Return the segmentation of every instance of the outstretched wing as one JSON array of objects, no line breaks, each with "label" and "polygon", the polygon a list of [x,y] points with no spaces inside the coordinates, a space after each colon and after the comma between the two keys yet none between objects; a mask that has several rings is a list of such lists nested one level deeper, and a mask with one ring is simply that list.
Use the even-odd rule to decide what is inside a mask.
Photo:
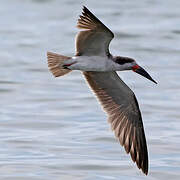
[{"label": "outstretched wing", "polygon": [[76,37],[76,55],[99,55],[103,56],[105,55],[109,55],[109,44],[112,39],[113,39],[114,35],[96,16],[94,16],[84,5],[82,15],[80,15],[80,19],[78,19],[77,27],[83,30],[78,33]]},{"label": "outstretched wing", "polygon": [[131,90],[119,77],[116,72],[84,72],[85,77],[91,87],[102,105],[105,111],[108,115],[108,120],[111,124],[112,130],[114,130],[116,136],[119,140],[121,145],[125,148],[126,152],[131,154],[132,159],[142,171],[146,174],[148,173],[148,155],[145,135],[143,125],[141,114],[139,108],[138,103],[134,94]]}]

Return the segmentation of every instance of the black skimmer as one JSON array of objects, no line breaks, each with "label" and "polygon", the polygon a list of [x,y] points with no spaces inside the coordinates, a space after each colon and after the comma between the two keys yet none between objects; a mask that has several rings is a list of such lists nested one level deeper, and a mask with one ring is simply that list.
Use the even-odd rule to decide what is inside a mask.
[{"label": "black skimmer", "polygon": [[143,172],[147,175],[148,173],[148,154],[146,140],[143,125],[141,114],[137,100],[133,92],[121,79],[116,72],[117,71],[132,70],[137,73],[156,83],[146,71],[141,67],[137,63],[133,58],[111,55],[109,51],[109,45],[114,36],[114,34],[94,15],[85,7],[83,7],[83,11],[78,20],[77,27],[82,30],[76,35],[76,55],[73,57],[69,57],[50,52],[47,53],[48,59],[48,65],[49,69],[55,77],[58,77],[66,74],[73,70],[81,70],[87,81],[100,102],[104,110],[108,115],[108,121],[111,125],[112,129],[115,133],[115,135],[119,140],[120,144],[124,147],[126,152],[130,154],[132,159]]}]

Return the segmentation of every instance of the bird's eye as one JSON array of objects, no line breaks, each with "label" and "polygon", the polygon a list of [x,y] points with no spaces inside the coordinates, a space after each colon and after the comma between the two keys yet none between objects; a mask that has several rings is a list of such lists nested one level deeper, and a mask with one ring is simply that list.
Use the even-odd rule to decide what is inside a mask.
[{"label": "bird's eye", "polygon": [[125,64],[127,62],[123,60],[116,60],[115,62],[121,65]]}]

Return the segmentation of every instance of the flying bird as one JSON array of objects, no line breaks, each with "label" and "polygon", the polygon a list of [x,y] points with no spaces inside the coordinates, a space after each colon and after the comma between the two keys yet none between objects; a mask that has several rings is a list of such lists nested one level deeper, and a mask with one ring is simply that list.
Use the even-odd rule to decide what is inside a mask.
[{"label": "flying bird", "polygon": [[55,77],[62,76],[74,70],[78,70],[82,71],[85,78],[97,97],[108,116],[108,122],[110,123],[113,130],[121,145],[124,147],[126,152],[130,154],[132,159],[142,171],[143,173],[148,174],[148,153],[144,129],[141,114],[137,100],[133,92],[122,80],[115,71],[120,71],[131,70],[145,77],[155,83],[156,83],[148,73],[141,67],[137,63],[135,59],[129,57],[117,56],[113,56],[109,51],[109,45],[114,36],[111,30],[108,28],[94,15],[83,5],[83,10],[82,15],[80,15],[76,26],[81,29],[78,33],[75,40],[76,46],[76,53],[74,57],[70,57],[50,52],[47,52],[48,64],[49,69]]}]

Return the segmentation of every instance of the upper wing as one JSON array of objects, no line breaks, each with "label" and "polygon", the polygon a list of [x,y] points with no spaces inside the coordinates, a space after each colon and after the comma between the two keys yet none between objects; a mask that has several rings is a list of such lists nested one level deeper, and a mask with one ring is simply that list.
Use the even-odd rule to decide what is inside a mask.
[{"label": "upper wing", "polygon": [[116,72],[84,72],[85,77],[91,87],[95,93],[108,115],[108,120],[111,124],[111,126],[114,131],[116,136],[119,140],[121,144],[125,149],[128,154],[130,152],[132,160],[137,164],[138,168],[142,169],[142,170],[146,175],[148,172],[148,155],[146,142],[142,119],[138,104],[136,98],[134,94],[130,89],[119,77]]},{"label": "upper wing", "polygon": [[83,7],[83,11],[82,14],[78,20],[77,27],[85,30],[79,32],[76,37],[76,55],[109,55],[109,44],[112,39],[113,39],[114,35],[100,20],[96,17],[85,7]]}]

